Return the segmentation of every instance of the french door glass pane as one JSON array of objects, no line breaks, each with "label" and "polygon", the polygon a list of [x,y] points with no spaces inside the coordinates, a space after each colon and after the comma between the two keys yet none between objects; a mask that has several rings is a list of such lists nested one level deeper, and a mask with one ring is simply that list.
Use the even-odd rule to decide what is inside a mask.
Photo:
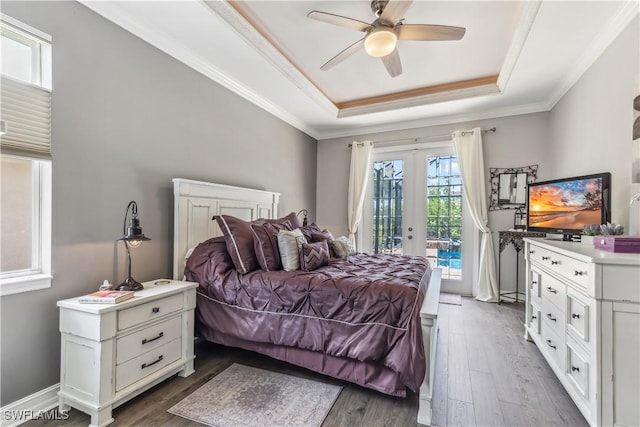
[{"label": "french door glass pane", "polygon": [[373,240],[372,245],[373,253],[402,254],[402,218],[404,173],[402,160],[374,161],[373,172]]},{"label": "french door glass pane", "polygon": [[461,280],[462,262],[461,254],[462,238],[462,182],[456,156],[437,156],[427,158],[427,189],[426,256],[430,261],[432,266],[442,267],[443,278]]}]

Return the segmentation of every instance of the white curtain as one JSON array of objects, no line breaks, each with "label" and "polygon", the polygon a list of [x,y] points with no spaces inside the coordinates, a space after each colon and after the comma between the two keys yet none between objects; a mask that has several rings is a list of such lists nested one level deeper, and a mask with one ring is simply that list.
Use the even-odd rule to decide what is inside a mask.
[{"label": "white curtain", "polygon": [[361,222],[366,189],[371,176],[373,143],[371,141],[357,142],[352,142],[348,197],[348,215],[349,237],[350,242],[356,247],[355,235]]},{"label": "white curtain", "polygon": [[498,291],[495,264],[495,254],[491,232],[488,226],[487,204],[481,132],[481,128],[477,127],[470,131],[457,131],[452,134],[453,142],[462,177],[464,194],[474,222],[476,226],[482,234],[480,250],[480,256],[478,276],[478,294],[475,299],[488,302],[498,302]]}]

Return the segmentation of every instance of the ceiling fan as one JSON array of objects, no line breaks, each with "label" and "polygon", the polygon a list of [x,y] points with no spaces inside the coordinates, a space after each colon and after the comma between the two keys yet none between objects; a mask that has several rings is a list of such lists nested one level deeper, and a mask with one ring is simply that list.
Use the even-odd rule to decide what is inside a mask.
[{"label": "ceiling fan", "polygon": [[324,12],[316,11],[309,12],[307,16],[313,19],[367,33],[364,37],[339,53],[319,68],[323,70],[328,70],[343,61],[363,47],[369,56],[380,57],[391,77],[396,77],[402,73],[402,66],[396,46],[398,40],[433,41],[459,40],[464,36],[466,29],[461,27],[419,24],[404,24],[404,15],[413,1],[397,0],[373,0],[370,7],[377,18],[370,24],[359,20]]}]

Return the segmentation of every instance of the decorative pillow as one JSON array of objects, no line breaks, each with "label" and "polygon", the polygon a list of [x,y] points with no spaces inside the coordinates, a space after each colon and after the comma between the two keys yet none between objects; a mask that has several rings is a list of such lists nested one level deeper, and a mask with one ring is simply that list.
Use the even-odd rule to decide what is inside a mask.
[{"label": "decorative pillow", "polygon": [[321,232],[321,228],[317,225],[314,223],[312,223],[306,226],[299,227],[307,241],[312,241],[312,233],[315,232]]},{"label": "decorative pillow", "polygon": [[333,245],[333,241],[334,239],[333,234],[326,229],[320,232],[314,231],[311,234],[311,242],[318,242],[324,240],[326,241],[329,249],[329,254],[332,259],[337,257],[334,250]]},{"label": "decorative pillow", "polygon": [[335,254],[337,258],[345,258],[356,253],[353,245],[346,236],[341,236],[333,240],[332,245]]},{"label": "decorative pillow", "polygon": [[224,236],[227,249],[237,271],[243,274],[256,270],[260,267],[254,249],[253,232],[250,226],[250,222],[228,215],[217,215],[216,220]]},{"label": "decorative pillow", "polygon": [[258,262],[263,271],[268,271],[281,270],[282,266],[278,244],[277,234],[281,230],[291,230],[292,227],[288,219],[281,223],[263,222],[254,222],[250,225],[254,235],[254,248]]},{"label": "decorative pillow", "polygon": [[318,231],[312,231],[310,237],[311,237],[310,241],[313,242],[318,242],[323,240],[327,240],[329,244],[332,240],[334,240],[332,233],[325,229],[326,230]]},{"label": "decorative pillow", "polygon": [[300,269],[299,256],[299,247],[307,242],[299,227],[293,230],[280,230],[277,235],[278,246],[280,254],[282,266],[285,271],[291,271]]},{"label": "decorative pillow", "polygon": [[317,242],[302,244],[300,250],[300,269],[306,271],[311,271],[323,266],[329,265],[329,260],[330,258],[327,240],[322,240]]},{"label": "decorative pillow", "polygon": [[288,214],[288,215],[277,220],[274,221],[279,222],[289,221],[291,225],[291,229],[299,228],[302,227],[302,223],[295,212],[292,212]]}]

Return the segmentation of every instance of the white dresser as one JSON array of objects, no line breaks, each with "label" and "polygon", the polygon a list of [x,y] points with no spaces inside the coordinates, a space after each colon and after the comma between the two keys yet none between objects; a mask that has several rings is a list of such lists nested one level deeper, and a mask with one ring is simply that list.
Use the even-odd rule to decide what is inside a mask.
[{"label": "white dresser", "polygon": [[640,255],[605,252],[580,243],[556,241],[537,238],[525,238],[525,254],[527,267],[526,311],[525,338],[533,340],[589,424],[609,426],[640,426]]},{"label": "white dresser", "polygon": [[134,298],[115,304],[93,304],[79,303],[77,298],[59,301],[61,342],[61,375],[59,397],[60,410],[68,410],[71,406],[91,415],[91,426],[103,426],[113,422],[112,409],[176,373],[183,377],[193,374],[194,346],[194,316],[196,283],[177,281],[153,281],[144,283],[144,290],[136,291]]}]

